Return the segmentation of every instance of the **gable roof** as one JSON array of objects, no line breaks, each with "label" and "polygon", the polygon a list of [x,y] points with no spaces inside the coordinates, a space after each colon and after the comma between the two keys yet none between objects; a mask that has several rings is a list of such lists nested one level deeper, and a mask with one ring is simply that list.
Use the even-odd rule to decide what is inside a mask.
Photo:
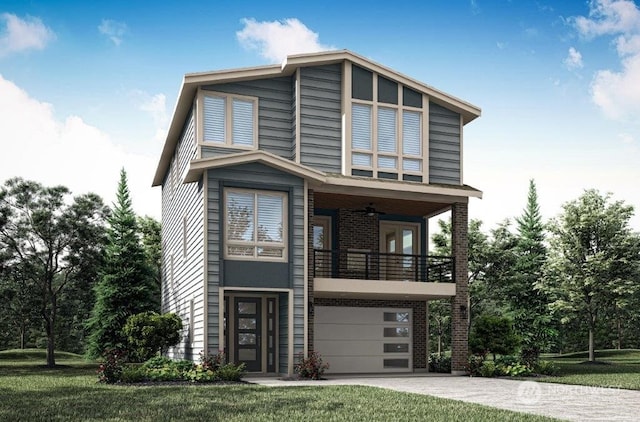
[{"label": "gable roof", "polygon": [[209,158],[197,159],[191,161],[183,183],[197,182],[205,170],[234,166],[251,163],[259,163],[271,167],[316,183],[323,183],[326,179],[325,174],[319,171],[265,151],[259,150],[229,154]]},{"label": "gable roof", "polygon": [[339,63],[347,60],[359,66],[382,75],[417,91],[428,95],[431,101],[461,114],[465,125],[481,115],[480,108],[458,98],[423,83],[348,50],[338,50],[313,53],[291,55],[286,58],[281,65],[273,65],[195,73],[189,73],[184,76],[152,186],[161,185],[170,163],[175,148],[181,135],[185,120],[193,106],[193,102],[198,88],[203,85],[225,83],[292,75],[299,67],[316,66]]}]

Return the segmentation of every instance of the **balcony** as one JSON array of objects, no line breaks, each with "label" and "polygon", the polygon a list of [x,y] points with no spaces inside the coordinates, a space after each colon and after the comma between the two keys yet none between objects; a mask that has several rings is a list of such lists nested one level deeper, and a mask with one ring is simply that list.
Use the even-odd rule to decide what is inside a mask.
[{"label": "balcony", "polygon": [[455,295],[454,273],[454,258],[447,256],[430,256],[383,253],[360,250],[330,250],[314,249],[314,291],[317,297],[332,297],[425,299],[450,297]]}]

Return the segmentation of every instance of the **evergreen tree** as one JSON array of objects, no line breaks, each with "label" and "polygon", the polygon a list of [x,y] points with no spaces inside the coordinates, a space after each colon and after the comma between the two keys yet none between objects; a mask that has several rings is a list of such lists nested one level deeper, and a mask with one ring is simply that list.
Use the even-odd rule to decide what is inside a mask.
[{"label": "evergreen tree", "polygon": [[518,235],[516,247],[516,261],[513,276],[508,286],[507,291],[516,334],[521,338],[523,359],[532,365],[538,359],[540,352],[548,347],[555,334],[551,317],[548,307],[548,298],[546,294],[535,287],[542,277],[543,271],[547,256],[547,250],[544,242],[545,230],[540,212],[536,187],[534,180],[530,180],[527,203],[522,215],[516,219]]},{"label": "evergreen tree", "polygon": [[108,348],[127,348],[127,339],[122,330],[129,316],[143,312],[159,310],[158,290],[142,244],[137,220],[132,208],[127,182],[126,174],[123,168],[121,172],[116,201],[109,219],[108,237],[104,264],[100,280],[95,290],[96,300],[88,326],[90,332],[88,354],[92,357],[98,357]]}]

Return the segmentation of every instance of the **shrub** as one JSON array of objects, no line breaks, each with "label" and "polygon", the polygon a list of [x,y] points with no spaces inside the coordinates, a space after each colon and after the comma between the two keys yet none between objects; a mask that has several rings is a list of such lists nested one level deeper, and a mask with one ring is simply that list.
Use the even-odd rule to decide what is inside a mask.
[{"label": "shrub", "polygon": [[321,379],[326,369],[329,369],[329,364],[324,362],[323,361],[319,353],[311,351],[306,359],[302,353],[297,356],[298,362],[294,366],[294,372],[301,378],[316,380]]},{"label": "shrub", "polygon": [[558,369],[554,362],[539,360],[534,368],[534,372],[541,375],[545,375],[554,376],[558,374]]},{"label": "shrub", "polygon": [[504,375],[515,377],[518,376],[527,376],[531,374],[531,370],[523,363],[514,363],[514,364],[503,366]]},{"label": "shrub", "polygon": [[470,355],[468,361],[466,371],[469,376],[481,376],[480,369],[483,364],[484,360],[484,356],[478,355]]},{"label": "shrub", "polygon": [[120,378],[120,382],[125,383],[133,383],[146,381],[147,377],[146,371],[143,367],[138,365],[128,364],[123,367]]},{"label": "shrub", "polygon": [[492,377],[497,376],[499,371],[496,366],[496,364],[492,361],[484,361],[480,366],[478,369],[478,375],[482,377]]},{"label": "shrub", "polygon": [[200,364],[203,368],[208,369],[215,371],[220,367],[226,363],[226,356],[223,351],[219,351],[218,353],[214,354],[209,354],[205,355],[201,350],[200,355]]},{"label": "shrub", "polygon": [[495,360],[496,354],[505,355],[513,353],[519,345],[519,340],[514,331],[511,320],[509,318],[491,315],[487,314],[483,314],[476,318],[472,326],[470,334],[469,343],[471,350],[474,354],[479,354],[485,356],[489,353],[493,354]]},{"label": "shrub", "polygon": [[244,363],[236,365],[229,363],[219,367],[216,373],[220,380],[225,381],[234,381],[236,382],[241,380],[245,373],[245,365]]},{"label": "shrub", "polygon": [[103,353],[104,362],[100,364],[97,371],[98,377],[98,382],[110,384],[120,382],[123,369],[123,365],[126,360],[126,353],[118,349],[108,349]]},{"label": "shrub", "polygon": [[152,368],[161,368],[165,366],[170,365],[173,361],[173,360],[167,357],[163,356],[155,356],[144,362],[143,367],[143,368],[147,369]]},{"label": "shrub", "polygon": [[185,378],[193,382],[211,382],[219,380],[217,373],[211,369],[207,369],[201,365],[196,365],[184,375],[187,377]]},{"label": "shrub", "polygon": [[123,332],[127,337],[128,341],[137,359],[144,361],[152,357],[157,353],[161,353],[170,347],[178,344],[180,340],[180,333],[182,329],[182,322],[176,314],[170,313],[160,315],[152,311],[131,315],[123,328]]},{"label": "shrub", "polygon": [[429,355],[429,371],[437,373],[451,373],[451,357],[443,355],[439,355],[435,353]]}]

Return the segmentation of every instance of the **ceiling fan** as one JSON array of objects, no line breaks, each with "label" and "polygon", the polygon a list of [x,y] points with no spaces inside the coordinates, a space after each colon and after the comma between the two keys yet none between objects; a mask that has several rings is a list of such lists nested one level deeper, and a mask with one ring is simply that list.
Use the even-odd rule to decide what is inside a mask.
[{"label": "ceiling fan", "polygon": [[376,210],[372,203],[368,203],[370,204],[363,209],[356,210],[356,212],[358,212],[368,215],[366,216],[382,215],[386,214],[385,212]]}]

